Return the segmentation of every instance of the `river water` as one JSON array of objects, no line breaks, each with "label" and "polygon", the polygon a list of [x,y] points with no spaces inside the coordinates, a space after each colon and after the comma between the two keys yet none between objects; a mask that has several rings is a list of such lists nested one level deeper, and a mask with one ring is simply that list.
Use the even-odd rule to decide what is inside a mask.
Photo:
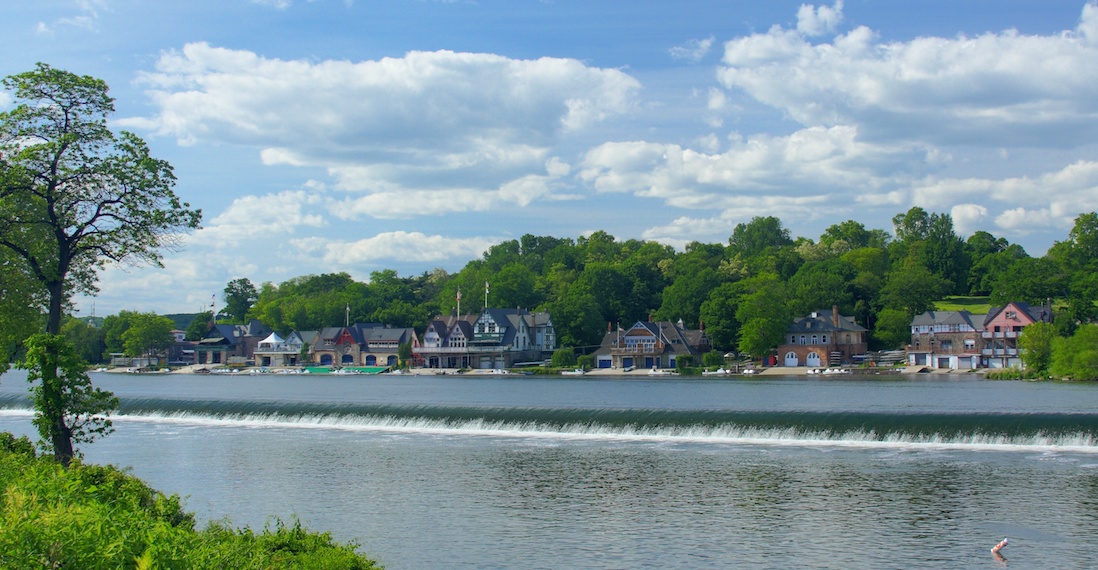
[{"label": "river water", "polygon": [[[392,569],[479,568],[1034,568],[1094,568],[1098,560],[1098,385],[997,382],[966,376],[848,378],[766,377],[751,379],[612,377],[337,376],[93,375],[93,380],[121,397],[115,434],[84,448],[87,461],[124,466],[159,490],[182,495],[200,520],[227,519],[234,525],[262,528],[271,515],[299,518],[310,528],[360,543],[362,551]],[[26,434],[32,430],[24,377],[13,371],[0,378],[0,430]],[[1006,536],[1011,541],[998,558],[988,550]]]}]

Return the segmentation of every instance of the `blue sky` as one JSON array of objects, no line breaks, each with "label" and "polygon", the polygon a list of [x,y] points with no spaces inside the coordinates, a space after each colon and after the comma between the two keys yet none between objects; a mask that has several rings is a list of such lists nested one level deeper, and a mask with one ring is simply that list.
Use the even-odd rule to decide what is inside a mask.
[{"label": "blue sky", "polygon": [[[165,257],[164,268],[112,267],[103,273],[94,311],[101,316],[126,309],[165,313],[198,311],[233,278],[278,282],[300,275],[344,271],[363,281],[380,268],[411,276],[438,267],[454,272],[494,243],[528,234],[575,238],[601,229],[621,239],[650,239],[680,247],[692,241],[725,242],[735,225],[757,216],[778,216],[794,235],[816,239],[828,226],[850,219],[891,231],[891,217],[914,206],[951,214],[960,234],[986,230],[1041,256],[1055,240],[1064,239],[1078,213],[1098,210],[1098,9],[1094,1],[860,0],[814,4],[796,2],[223,0],[156,2],[133,0],[43,0],[7,4],[0,14],[0,75],[29,71],[37,61],[106,80],[118,102],[114,127],[136,132],[177,169],[177,194],[204,211],[204,227]],[[92,300],[80,299],[79,314],[91,314]]]}]

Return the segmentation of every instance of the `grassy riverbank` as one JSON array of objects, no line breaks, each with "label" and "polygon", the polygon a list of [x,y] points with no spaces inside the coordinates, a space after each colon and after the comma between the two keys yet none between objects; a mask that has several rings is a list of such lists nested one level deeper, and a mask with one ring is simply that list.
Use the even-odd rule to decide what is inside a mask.
[{"label": "grassy riverbank", "polygon": [[86,570],[132,568],[217,569],[373,569],[379,566],[355,551],[355,544],[337,544],[329,534],[304,530],[298,521],[275,521],[260,532],[213,523],[202,529],[196,529],[194,515],[183,510],[179,496],[156,492],[140,480],[112,466],[85,465],[76,460],[67,470],[49,458],[37,457],[29,440],[0,432],[0,568],[78,568]]}]

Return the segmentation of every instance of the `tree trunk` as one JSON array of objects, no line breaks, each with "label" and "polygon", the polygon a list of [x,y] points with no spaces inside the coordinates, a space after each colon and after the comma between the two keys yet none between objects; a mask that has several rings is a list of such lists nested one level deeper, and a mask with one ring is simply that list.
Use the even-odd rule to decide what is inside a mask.
[{"label": "tree trunk", "polygon": [[[41,371],[43,396],[49,410],[42,410],[50,420],[50,437],[56,460],[64,466],[68,467],[74,455],[71,430],[66,421],[62,398],[63,380],[58,374],[58,354],[51,354]],[[64,281],[52,281],[47,284],[49,295],[49,313],[45,332],[51,335],[60,335],[64,295]]]}]

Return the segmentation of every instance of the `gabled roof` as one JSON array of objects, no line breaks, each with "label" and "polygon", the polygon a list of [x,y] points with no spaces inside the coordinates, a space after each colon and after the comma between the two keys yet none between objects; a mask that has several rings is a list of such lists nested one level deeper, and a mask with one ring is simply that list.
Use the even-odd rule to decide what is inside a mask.
[{"label": "gabled roof", "polygon": [[703,330],[686,329],[671,321],[639,321],[627,330],[607,331],[604,336],[600,345],[594,354],[601,355],[609,354],[615,345],[628,336],[641,337],[651,336],[664,343],[664,353],[673,352],[680,353],[699,354],[710,349],[708,338]]},{"label": "gabled roof", "polygon": [[837,324],[835,320],[835,313],[831,310],[814,311],[810,316],[796,319],[792,325],[787,329],[787,333],[815,333],[826,332],[830,333],[839,332],[866,332],[867,329],[857,324],[853,317],[838,315]]},{"label": "gabled roof", "polygon": [[1028,318],[1034,322],[1042,322],[1051,323],[1053,318],[1051,307],[1047,305],[1034,307],[1024,302],[1011,302],[1004,306],[990,309],[984,320],[985,325],[991,322],[1004,311],[1012,306],[1017,310],[1024,313]]},{"label": "gabled roof", "polygon": [[982,330],[981,319],[966,310],[958,311],[928,311],[914,317],[911,326],[957,325],[967,325],[971,327],[975,330]]},{"label": "gabled roof", "polygon": [[364,332],[364,339],[367,343],[372,342],[404,342],[408,334],[413,329],[405,328],[375,327]]},{"label": "gabled roof", "polygon": [[304,344],[308,344],[311,346],[315,345],[316,341],[319,337],[319,332],[314,330],[308,331],[295,331],[290,334],[291,338],[296,334]]},{"label": "gabled roof", "polygon": [[242,339],[242,332],[237,325],[225,324],[214,324],[203,338],[198,342],[201,344],[211,345],[220,344],[234,346],[240,343]]},{"label": "gabled roof", "polygon": [[453,336],[452,331],[456,329],[461,332],[462,336],[468,340],[472,340],[474,336],[474,332],[472,324],[466,320],[459,320],[451,326],[446,338],[448,342],[450,336]]}]

